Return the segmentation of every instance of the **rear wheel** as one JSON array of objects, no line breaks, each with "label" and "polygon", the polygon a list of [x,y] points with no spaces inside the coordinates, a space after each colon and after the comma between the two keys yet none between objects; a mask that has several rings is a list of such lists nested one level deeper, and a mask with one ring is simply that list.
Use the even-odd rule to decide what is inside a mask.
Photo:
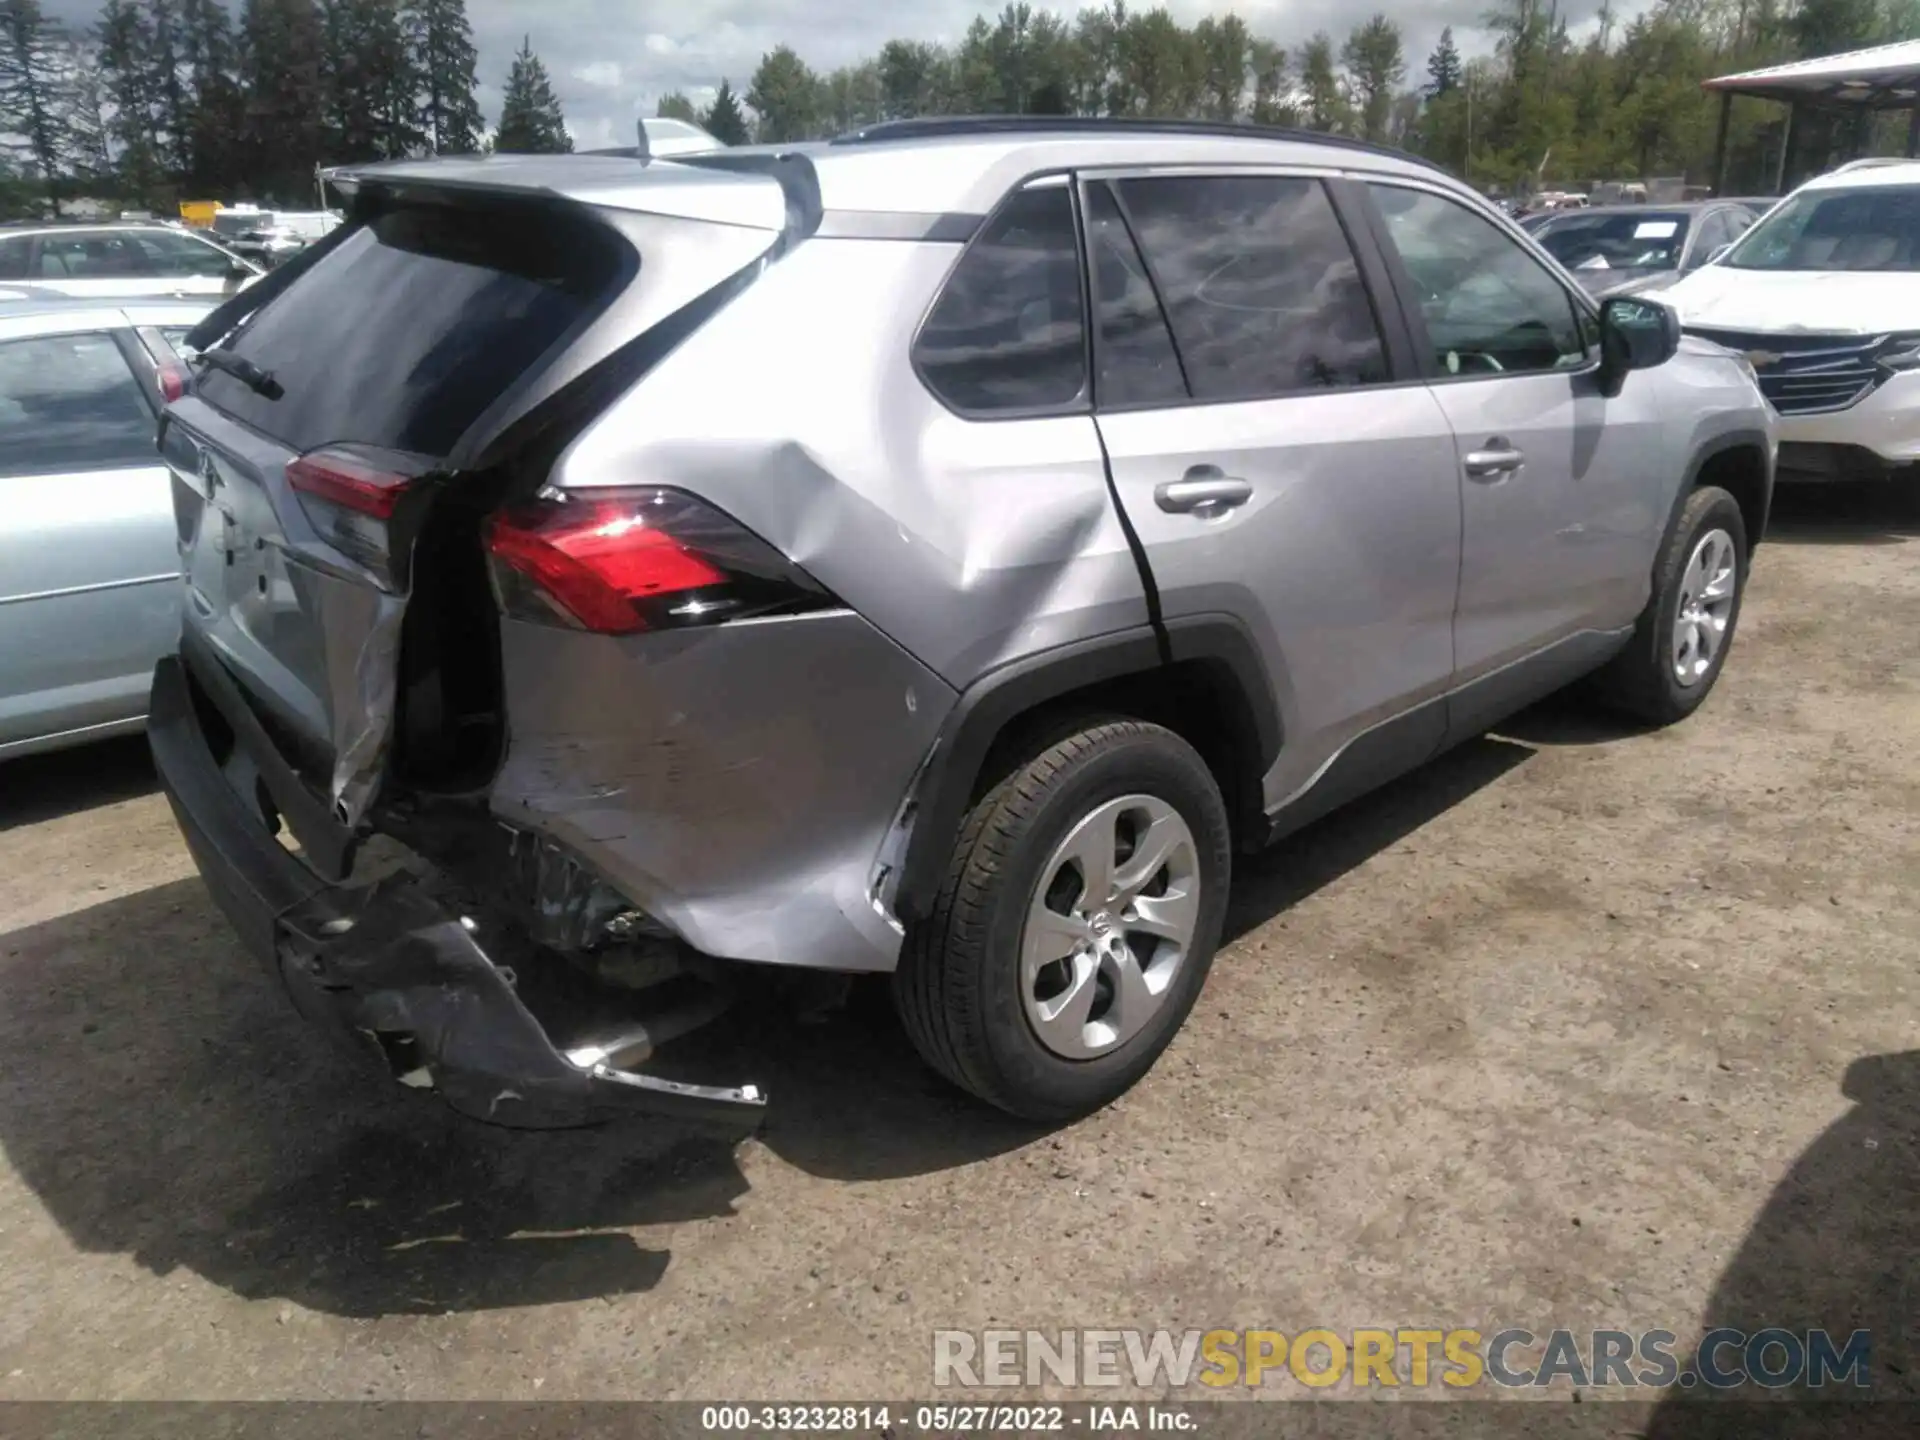
[{"label": "rear wheel", "polygon": [[1703,703],[1717,681],[1734,638],[1747,575],[1748,545],[1742,514],[1732,495],[1716,487],[1703,487],[1691,493],[1654,566],[1652,594],[1627,647],[1595,677],[1596,692],[1603,703],[1647,724],[1664,725],[1686,718]]},{"label": "rear wheel", "polygon": [[1035,755],[982,798],[966,816],[933,914],[911,932],[893,983],[897,1008],[916,1047],[934,1069],[988,1102],[1019,1116],[1052,1121],[1086,1113],[1117,1098],[1147,1071],[1184,1021],[1205,979],[1223,924],[1231,862],[1227,813],[1214,779],[1194,749],[1170,730],[1138,722],[1118,721],[1085,728]]}]

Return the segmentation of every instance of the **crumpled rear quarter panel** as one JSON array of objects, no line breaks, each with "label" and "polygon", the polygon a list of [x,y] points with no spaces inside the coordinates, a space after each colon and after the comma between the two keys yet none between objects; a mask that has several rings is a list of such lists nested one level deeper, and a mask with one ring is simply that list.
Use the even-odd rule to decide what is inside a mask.
[{"label": "crumpled rear quarter panel", "polygon": [[699,950],[724,958],[833,969],[886,970],[896,963],[901,936],[874,908],[868,895],[873,867],[908,785],[955,700],[954,691],[858,615],[837,612],[615,638],[504,620],[501,640],[510,747],[492,793],[493,811],[508,823],[542,832],[570,847],[616,888]]}]

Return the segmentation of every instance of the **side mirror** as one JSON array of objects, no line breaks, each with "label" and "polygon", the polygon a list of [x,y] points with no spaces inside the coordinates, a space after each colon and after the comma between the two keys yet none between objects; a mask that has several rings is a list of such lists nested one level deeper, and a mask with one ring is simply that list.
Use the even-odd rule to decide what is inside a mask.
[{"label": "side mirror", "polygon": [[1603,300],[1600,311],[1601,389],[1608,397],[1619,394],[1628,372],[1662,366],[1679,351],[1681,331],[1678,314],[1669,307],[1638,296],[1615,296]]}]

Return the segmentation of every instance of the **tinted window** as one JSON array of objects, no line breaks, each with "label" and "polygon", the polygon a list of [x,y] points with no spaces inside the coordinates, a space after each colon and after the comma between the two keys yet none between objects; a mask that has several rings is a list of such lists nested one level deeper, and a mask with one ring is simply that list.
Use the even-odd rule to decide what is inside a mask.
[{"label": "tinted window", "polygon": [[235,263],[228,255],[211,245],[188,235],[164,231],[139,232],[134,241],[146,254],[151,274],[174,277],[224,278]]},{"label": "tinted window", "polygon": [[1676,267],[1685,247],[1690,218],[1685,212],[1638,211],[1590,213],[1573,212],[1556,218],[1534,233],[1540,244],[1566,268],[1578,270],[1670,270]]},{"label": "tinted window", "polygon": [[593,312],[620,269],[609,234],[591,222],[518,208],[462,209],[416,205],[387,212],[355,232],[226,341],[226,347],[273,374],[284,395],[271,401],[221,371],[200,371],[197,393],[226,412],[301,451],[336,442],[359,442],[443,458],[481,414],[578,322]]},{"label": "tinted window", "polygon": [[32,238],[26,235],[9,238],[0,238],[0,280],[27,280]]},{"label": "tinted window", "polygon": [[1501,228],[1461,204],[1432,193],[1390,186],[1374,186],[1374,193],[1418,296],[1441,374],[1492,374],[1576,368],[1586,362],[1587,351],[1572,300],[1556,279]]},{"label": "tinted window", "polygon": [[1096,399],[1104,407],[1183,399],[1189,395],[1169,331],[1149,276],[1110,189],[1098,184],[1087,191],[1087,226],[1089,258],[1093,276],[1098,333]]},{"label": "tinted window", "polygon": [[0,342],[0,476],[157,464],[154,415],[144,402],[133,375],[110,335],[93,333]]},{"label": "tinted window", "polygon": [[975,412],[1003,412],[1060,407],[1080,399],[1086,388],[1084,319],[1071,197],[1064,185],[1020,192],[1000,209],[962,255],[916,341],[915,358],[928,385],[954,408]]},{"label": "tinted window", "polygon": [[1165,304],[1193,394],[1203,400],[1249,399],[1309,390],[1376,383],[1388,378],[1380,332],[1350,248],[1324,188],[1317,181],[1263,176],[1150,178],[1120,182],[1119,189]]},{"label": "tinted window", "polygon": [[43,233],[39,247],[38,278],[50,280],[147,278],[154,273],[150,260],[128,234],[107,232]]}]

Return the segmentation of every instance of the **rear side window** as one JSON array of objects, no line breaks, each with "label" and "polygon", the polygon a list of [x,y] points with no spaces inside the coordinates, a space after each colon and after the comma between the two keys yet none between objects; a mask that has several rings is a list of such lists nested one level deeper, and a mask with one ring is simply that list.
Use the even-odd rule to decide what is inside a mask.
[{"label": "rear side window", "polygon": [[270,301],[224,344],[274,376],[281,398],[269,399],[220,371],[202,371],[195,388],[208,402],[298,451],[349,441],[443,458],[479,417],[574,327],[596,313],[621,270],[621,246],[611,233],[590,221],[547,208],[413,205],[389,210],[357,229],[287,290]]},{"label": "rear side window", "polygon": [[1314,390],[1374,384],[1388,379],[1383,340],[1354,256],[1324,187],[1316,180],[1266,176],[1144,178],[1119,182],[1119,192],[1165,304],[1193,395],[1203,401],[1247,400]]},{"label": "rear side window", "polygon": [[28,235],[9,238],[0,237],[0,280],[26,280],[33,241]]},{"label": "rear side window", "polygon": [[0,476],[95,470],[157,464],[155,415],[145,402],[132,372],[110,334],[95,332],[0,342]]},{"label": "rear side window", "polygon": [[1072,201],[1064,185],[1021,191],[1002,207],[964,252],[922,328],[913,355],[927,386],[956,410],[973,413],[1013,413],[1058,408],[1079,402],[1086,390],[1085,331]]},{"label": "rear side window", "polygon": [[155,273],[152,263],[130,234],[121,233],[82,232],[69,234],[45,234],[40,237],[38,278],[49,280],[151,278]]},{"label": "rear side window", "polygon": [[1188,397],[1187,385],[1155,289],[1109,186],[1097,183],[1086,191],[1086,224],[1097,319],[1097,403],[1104,408],[1178,401]]}]

